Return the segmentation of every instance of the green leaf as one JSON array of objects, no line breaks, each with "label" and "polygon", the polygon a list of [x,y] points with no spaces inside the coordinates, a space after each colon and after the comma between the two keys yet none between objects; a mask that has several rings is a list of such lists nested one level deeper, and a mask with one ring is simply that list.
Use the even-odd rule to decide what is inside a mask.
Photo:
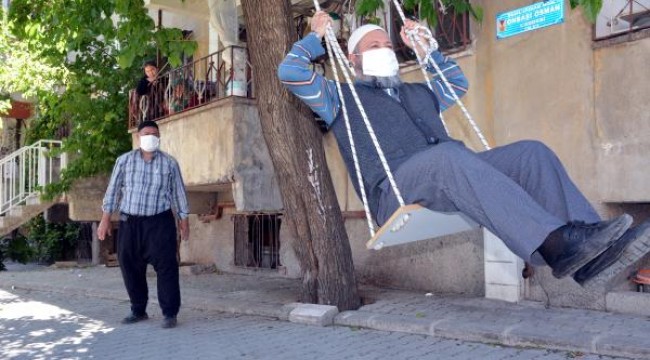
[{"label": "green leaf", "polygon": [[431,1],[424,0],[424,1],[420,0],[420,17],[426,20],[429,25],[433,28],[437,26],[438,20],[438,15],[437,11],[435,7]]},{"label": "green leaf", "polygon": [[583,12],[585,16],[591,23],[595,23],[603,5],[603,0],[580,0],[580,4],[581,4],[583,8]]},{"label": "green leaf", "polygon": [[472,6],[470,8],[470,12],[474,19],[480,23],[483,21],[484,15],[484,10],[482,7]]},{"label": "green leaf", "polygon": [[123,69],[128,69],[132,64],[135,57],[135,55],[132,51],[128,51],[123,53],[118,56],[118,65]]},{"label": "green leaf", "polygon": [[363,16],[367,16],[372,15],[378,10],[384,7],[384,2],[381,0],[364,0],[356,2],[356,11],[358,15]]},{"label": "green leaf", "polygon": [[403,5],[404,9],[409,10],[414,10],[419,3],[420,0],[404,0],[403,3]]}]

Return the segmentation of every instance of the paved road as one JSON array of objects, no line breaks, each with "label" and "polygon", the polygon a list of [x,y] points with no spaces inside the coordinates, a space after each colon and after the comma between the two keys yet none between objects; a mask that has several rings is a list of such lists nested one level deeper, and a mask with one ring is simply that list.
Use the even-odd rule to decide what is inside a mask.
[{"label": "paved road", "polygon": [[533,349],[521,349],[445,340],[419,335],[374,331],[342,327],[312,327],[258,317],[226,315],[219,313],[183,309],[179,318],[179,327],[169,330],[160,328],[161,315],[158,309],[150,309],[151,320],[133,325],[121,325],[118,320],[126,314],[129,305],[122,301],[47,293],[34,291],[0,290],[0,359],[204,359],[398,359],[509,359],[534,360],[571,359],[614,359],[590,355]]}]

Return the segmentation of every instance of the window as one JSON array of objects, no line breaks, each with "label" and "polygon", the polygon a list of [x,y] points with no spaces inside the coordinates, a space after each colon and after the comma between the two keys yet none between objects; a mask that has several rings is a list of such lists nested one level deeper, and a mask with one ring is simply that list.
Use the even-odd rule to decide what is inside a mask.
[{"label": "window", "polygon": [[595,27],[595,39],[598,40],[606,39],[650,28],[650,0],[611,0],[603,2],[603,6],[597,19]]},{"label": "window", "polygon": [[280,244],[280,238],[281,214],[237,214],[232,217],[234,224],[234,260],[235,266],[240,266],[254,268],[258,268],[277,269],[280,265],[280,258],[279,254]]},{"label": "window", "polygon": [[[470,13],[457,14],[451,9],[444,10],[440,8],[440,1],[433,2],[438,9],[438,22],[436,26],[432,31],[439,45],[439,50],[446,54],[450,54],[460,52],[467,49],[471,42],[470,29]],[[398,58],[402,62],[408,61],[417,59],[415,55],[401,40],[400,32],[402,25],[402,21],[396,9],[391,5],[390,16],[390,27],[391,37],[393,41]],[[411,11],[405,11],[405,16],[415,19],[419,19],[417,12]]]}]

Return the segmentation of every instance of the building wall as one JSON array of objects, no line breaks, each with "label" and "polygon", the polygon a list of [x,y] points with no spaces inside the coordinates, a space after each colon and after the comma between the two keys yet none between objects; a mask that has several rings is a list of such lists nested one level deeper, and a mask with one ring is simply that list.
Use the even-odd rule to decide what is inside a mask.
[{"label": "building wall", "polygon": [[650,147],[650,107],[647,98],[650,93],[650,73],[648,69],[648,60],[650,56],[650,36],[636,41],[601,47],[594,50],[594,96],[595,100],[596,148],[598,159],[598,186],[602,200],[616,203],[629,202],[650,202],[650,191],[647,172],[643,170],[648,166],[648,151]]},{"label": "building wall", "polygon": [[[192,31],[192,35],[190,39],[197,42],[198,47],[194,55],[194,60],[209,54],[209,27],[207,21],[201,21],[192,14],[186,13],[181,13],[164,6],[152,5],[147,8],[149,8],[149,15],[155,22],[157,26],[159,21],[158,15],[158,11],[162,9],[162,26],[169,28],[177,28],[183,30]],[[182,2],[177,2],[181,7],[192,4],[185,4]],[[203,0],[206,4],[207,7],[207,1]],[[191,3],[195,1],[190,0]]]}]

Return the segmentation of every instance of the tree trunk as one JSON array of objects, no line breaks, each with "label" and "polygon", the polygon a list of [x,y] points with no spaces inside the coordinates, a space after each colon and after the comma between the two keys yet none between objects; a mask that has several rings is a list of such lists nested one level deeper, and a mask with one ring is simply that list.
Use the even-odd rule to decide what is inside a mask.
[{"label": "tree trunk", "polygon": [[241,0],[247,27],[248,48],[254,72],[256,94],[262,129],[274,166],[283,199],[285,212],[297,241],[294,247],[303,272],[302,301],[337,306],[340,311],[359,308],[360,303],[349,242],[342,217],[326,162],[322,142],[322,136],[314,123],[312,113],[303,103],[288,92],[279,81],[276,74],[279,64],[297,38],[292,19],[289,0]]}]

